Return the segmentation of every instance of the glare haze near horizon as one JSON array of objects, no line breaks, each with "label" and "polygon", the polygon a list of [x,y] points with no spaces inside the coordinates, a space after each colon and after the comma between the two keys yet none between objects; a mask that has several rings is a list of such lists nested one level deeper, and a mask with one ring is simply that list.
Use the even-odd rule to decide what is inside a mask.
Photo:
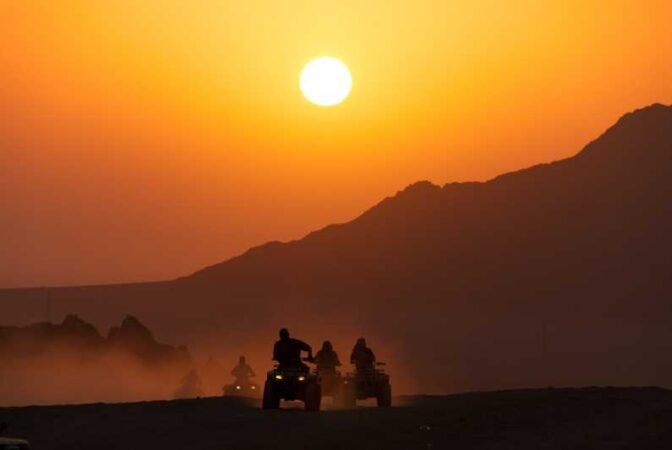
[{"label": "glare haze near horizon", "polygon": [[[672,41],[669,37],[670,1],[446,1],[442,0],[342,2],[285,1],[197,2],[146,0],[43,2],[4,2],[0,8],[0,157],[5,163],[0,166],[0,287],[85,284],[163,279],[184,275],[266,241],[294,239],[326,224],[350,220],[375,203],[414,182],[425,179],[438,183],[486,179],[511,170],[570,156],[626,112],[655,102],[672,103]],[[347,64],[357,86],[337,107],[321,108],[306,100],[297,79],[306,63],[318,55],[331,55]]]}]

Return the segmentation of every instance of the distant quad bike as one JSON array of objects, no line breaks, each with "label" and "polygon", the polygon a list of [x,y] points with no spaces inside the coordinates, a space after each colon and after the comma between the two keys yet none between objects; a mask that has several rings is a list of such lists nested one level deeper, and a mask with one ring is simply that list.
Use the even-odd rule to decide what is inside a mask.
[{"label": "distant quad bike", "polygon": [[223,389],[224,396],[251,397],[257,397],[258,399],[260,389],[258,384],[253,382],[234,382],[236,383],[225,385]]},{"label": "distant quad bike", "polygon": [[344,379],[345,391],[343,397],[343,406],[350,408],[355,408],[357,400],[362,400],[370,398],[376,398],[378,407],[390,408],[391,404],[392,393],[389,375],[380,367],[386,364],[379,361],[376,366],[370,369],[356,371],[355,373],[348,373]]},{"label": "distant quad bike", "polygon": [[306,411],[319,411],[321,403],[321,384],[320,377],[315,373],[311,372],[305,367],[290,368],[284,367],[276,367],[268,373],[264,388],[262,404],[263,409],[278,409],[281,400],[299,400],[304,402]]}]

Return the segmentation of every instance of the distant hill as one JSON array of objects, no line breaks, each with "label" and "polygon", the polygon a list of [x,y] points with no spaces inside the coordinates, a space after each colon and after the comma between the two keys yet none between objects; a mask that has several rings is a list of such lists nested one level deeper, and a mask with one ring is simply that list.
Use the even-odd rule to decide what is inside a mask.
[{"label": "distant hill", "polygon": [[186,347],[175,347],[157,342],[150,331],[135,317],[127,316],[120,325],[111,329],[106,337],[102,336],[96,327],[71,314],[59,324],[44,322],[22,327],[0,327],[0,405],[47,403],[137,400],[143,399],[170,398],[174,389],[179,386],[181,378],[194,367],[194,361]]},{"label": "distant hill", "polygon": [[368,337],[406,385],[428,392],[527,386],[603,384],[645,384],[672,385],[672,255],[672,107],[657,104],[628,114],[574,157],[506,174],[484,183],[452,183],[442,186],[419,182],[386,199],[349,223],[329,226],[294,242],[267,244],[186,277],[167,282],[130,285],[0,291],[0,306],[8,313],[5,320],[25,321],[42,312],[47,295],[57,311],[74,311],[105,321],[129,310],[146,317],[164,336],[236,351],[243,344],[263,355],[280,325],[286,325],[312,339],[333,338],[342,353],[359,333]]},{"label": "distant hill", "polygon": [[186,371],[194,363],[186,347],[175,347],[157,342],[151,332],[135,317],[128,315],[122,322],[120,326],[111,328],[107,337],[103,337],[95,327],[73,314],[68,314],[60,324],[44,322],[22,327],[0,327],[0,356],[4,362],[47,353],[52,351],[65,349],[69,352],[83,357],[111,352],[123,353],[133,357],[149,367],[158,369],[168,366],[180,366]]}]

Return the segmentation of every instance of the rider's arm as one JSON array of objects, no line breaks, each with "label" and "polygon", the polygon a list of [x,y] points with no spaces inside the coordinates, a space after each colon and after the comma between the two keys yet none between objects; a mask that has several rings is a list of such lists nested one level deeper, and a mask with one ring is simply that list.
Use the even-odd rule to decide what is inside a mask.
[{"label": "rider's arm", "polygon": [[310,359],[311,357],[312,359],[312,347],[308,344],[302,341],[298,341],[299,348],[303,351],[306,351],[308,354]]}]

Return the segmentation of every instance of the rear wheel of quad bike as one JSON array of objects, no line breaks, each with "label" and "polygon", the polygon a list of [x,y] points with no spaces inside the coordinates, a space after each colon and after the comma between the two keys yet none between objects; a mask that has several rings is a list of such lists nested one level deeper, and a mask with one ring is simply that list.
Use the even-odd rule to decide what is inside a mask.
[{"label": "rear wheel of quad bike", "polygon": [[354,384],[344,384],[341,389],[340,395],[340,399],[339,403],[342,408],[351,409],[356,408],[356,392]]},{"label": "rear wheel of quad bike", "polygon": [[274,391],[272,382],[267,380],[264,386],[264,390],[262,402],[262,409],[279,409],[280,398],[276,395]]},{"label": "rear wheel of quad bike", "polygon": [[391,407],[391,385],[386,383],[381,389],[377,397],[377,403],[378,407],[383,407],[387,408]]},{"label": "rear wheel of quad bike", "polygon": [[345,406],[345,392],[346,386],[344,385],[340,385],[334,390],[333,397],[333,403],[335,407],[340,408],[344,408]]},{"label": "rear wheel of quad bike", "polygon": [[316,412],[320,410],[321,400],[321,390],[320,386],[316,383],[311,383],[306,387],[305,404],[305,410],[307,411]]}]

